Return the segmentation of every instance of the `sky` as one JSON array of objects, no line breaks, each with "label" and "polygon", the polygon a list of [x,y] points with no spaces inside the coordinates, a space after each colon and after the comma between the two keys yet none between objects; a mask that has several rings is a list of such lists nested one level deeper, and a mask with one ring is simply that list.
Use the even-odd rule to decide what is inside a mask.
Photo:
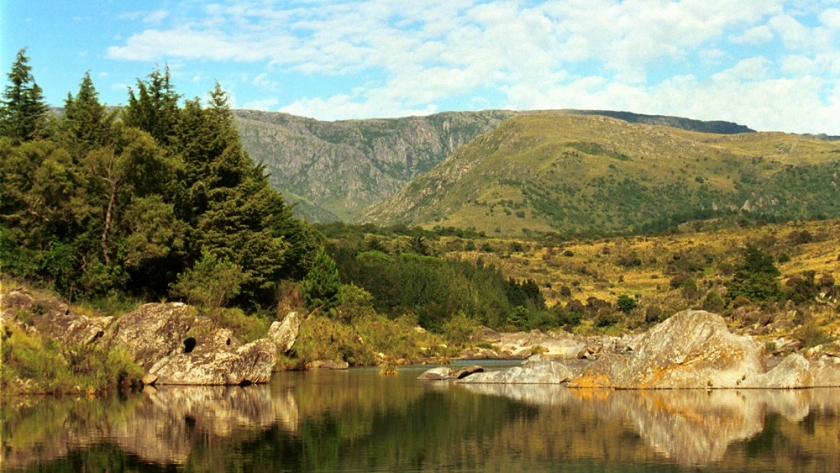
[{"label": "sky", "polygon": [[233,107],[285,112],[325,120],[396,117],[468,110],[606,109],[735,122],[757,130],[840,135],[840,0],[413,0],[326,0],[246,1],[2,0],[0,7],[0,64],[3,84],[19,49],[26,48],[34,76],[50,105],[61,106],[68,93],[75,94],[86,71],[90,73],[102,101],[112,106],[127,103],[128,89],[157,68],[168,67],[177,92],[187,98],[206,97],[218,82],[229,94]]}]

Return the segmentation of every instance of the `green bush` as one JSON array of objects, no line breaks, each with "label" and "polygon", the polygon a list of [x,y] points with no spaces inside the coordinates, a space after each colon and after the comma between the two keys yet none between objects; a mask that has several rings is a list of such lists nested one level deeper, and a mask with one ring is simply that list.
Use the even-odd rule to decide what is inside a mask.
[{"label": "green bush", "polygon": [[617,308],[623,313],[627,314],[637,307],[637,303],[635,299],[627,295],[623,294],[619,296],[617,303]]}]

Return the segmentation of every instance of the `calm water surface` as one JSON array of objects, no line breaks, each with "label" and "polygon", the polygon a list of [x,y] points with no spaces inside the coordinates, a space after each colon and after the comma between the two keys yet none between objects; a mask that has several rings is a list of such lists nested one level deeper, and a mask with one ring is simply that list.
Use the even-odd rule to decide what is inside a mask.
[{"label": "calm water surface", "polygon": [[98,399],[78,398],[6,398],[2,400],[2,460],[1,471],[97,472],[142,471],[232,471],[255,472],[309,471],[492,472],[658,472],[681,471],[704,472],[767,471],[840,472],[840,390],[766,391],[680,391],[619,392],[569,389],[556,386],[457,385],[446,382],[422,382],[415,379],[426,367],[402,367],[398,376],[380,376],[376,369],[278,373],[270,385],[226,388],[151,388],[142,393]]}]

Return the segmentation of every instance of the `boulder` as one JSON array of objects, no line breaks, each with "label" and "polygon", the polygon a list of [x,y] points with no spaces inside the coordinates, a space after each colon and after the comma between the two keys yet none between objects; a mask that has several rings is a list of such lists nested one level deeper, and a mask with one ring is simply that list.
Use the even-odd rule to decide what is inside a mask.
[{"label": "boulder", "polygon": [[268,338],[274,342],[277,348],[278,353],[286,353],[290,351],[294,345],[296,341],[301,323],[301,319],[296,312],[293,311],[288,313],[282,321],[276,321],[271,324],[268,333]]},{"label": "boulder", "polygon": [[767,371],[759,346],[750,338],[730,333],[722,317],[705,311],[687,310],[674,315],[652,329],[640,339],[636,348],[630,355],[608,354],[596,360],[589,369],[570,383],[570,387],[604,387],[624,389],[677,389],[738,388],[746,379]]},{"label": "boulder", "polygon": [[567,382],[576,375],[564,362],[543,359],[538,355],[529,359],[520,366],[514,367],[506,370],[475,373],[458,380],[457,383],[470,384],[559,384]]},{"label": "boulder", "polygon": [[807,388],[815,386],[814,385],[810,362],[800,355],[794,354],[788,356],[780,363],[772,369],[764,373],[757,374],[744,380],[741,386],[748,388],[787,389]]},{"label": "boulder", "polygon": [[816,387],[840,387],[840,358],[832,357],[823,357],[811,361],[811,371],[813,378],[813,385]]},{"label": "boulder", "polygon": [[38,333],[63,343],[73,345],[92,343],[104,335],[106,328],[112,323],[113,317],[92,317],[71,311],[69,306],[66,302],[52,298],[39,298],[23,289],[16,289],[2,296],[2,305],[0,309],[0,320],[21,323],[14,320],[18,311],[24,311],[28,314],[27,321],[23,324],[33,328]]},{"label": "boulder", "polygon": [[451,368],[442,366],[440,367],[432,368],[422,373],[417,379],[422,380],[448,380],[453,378],[453,372]]},{"label": "boulder", "polygon": [[483,372],[484,368],[475,365],[473,366],[464,367],[457,370],[452,370],[451,368],[443,366],[430,369],[421,374],[417,379],[424,380],[446,380],[461,379],[473,374]]},{"label": "boulder", "polygon": [[152,303],[143,305],[136,310],[122,316],[114,326],[109,337],[114,344],[121,345],[132,355],[137,363],[147,372],[156,363],[167,357],[177,354],[184,351],[188,331],[196,322],[195,311],[184,303]]},{"label": "boulder", "polygon": [[260,339],[242,346],[233,339],[229,329],[219,329],[209,334],[198,338],[180,353],[163,358],[149,369],[149,374],[157,377],[155,385],[173,384],[182,385],[232,385],[264,383],[269,381],[275,361],[276,349],[275,343],[268,339]]}]

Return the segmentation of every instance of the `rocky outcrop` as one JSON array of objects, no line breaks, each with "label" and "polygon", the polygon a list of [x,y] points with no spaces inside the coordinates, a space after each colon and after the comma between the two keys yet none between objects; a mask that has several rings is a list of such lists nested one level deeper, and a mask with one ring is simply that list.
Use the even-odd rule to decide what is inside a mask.
[{"label": "rocky outcrop", "polygon": [[575,378],[579,373],[579,369],[575,370],[575,365],[565,363],[549,357],[534,355],[519,366],[505,370],[497,371],[481,372],[467,376],[459,380],[458,383],[471,384],[559,384],[566,383]]},{"label": "rocky outcrop", "polygon": [[[840,359],[829,357],[809,360],[798,354],[790,355],[768,371],[762,351],[751,337],[731,334],[721,316],[702,311],[687,310],[674,315],[639,338],[612,345],[610,349],[591,362],[560,357],[533,357],[522,365],[507,370],[478,374],[465,378],[461,383],[513,384],[551,383],[556,384],[568,383],[568,387],[583,388],[639,389],[714,389],[723,388],[792,389],[840,386]],[[589,353],[588,348],[581,353]]]},{"label": "rocky outcrop", "polygon": [[[88,344],[97,340],[104,335],[105,331],[112,321],[113,317],[92,317],[72,311],[66,302],[53,298],[47,298],[39,297],[23,289],[17,289],[3,295],[0,299],[0,321],[24,325],[27,331],[49,337],[66,344]],[[15,317],[16,313],[23,316],[19,318]]]},{"label": "rocky outcrop", "polygon": [[122,316],[114,328],[110,337],[112,342],[125,348],[149,375],[143,378],[145,383],[191,385],[224,385],[264,383],[270,379],[277,350],[275,342],[266,338],[242,346],[234,337],[230,330],[213,328],[207,319],[196,316],[193,309],[181,303],[145,304],[135,311]]},{"label": "rocky outcrop", "polygon": [[448,367],[439,367],[428,370],[421,374],[417,379],[424,380],[450,380],[461,379],[476,373],[484,372],[484,368],[477,366],[469,366],[454,370]]},{"label": "rocky outcrop", "polygon": [[203,385],[230,385],[264,383],[269,382],[275,359],[276,347],[272,341],[264,338],[242,346],[232,337],[231,331],[227,329],[219,329],[205,336],[197,338],[193,349],[162,358],[149,369],[149,374],[156,377],[154,384]]},{"label": "rocky outcrop", "polygon": [[286,353],[291,350],[294,345],[298,335],[301,322],[300,318],[296,312],[293,311],[288,313],[282,321],[276,321],[271,324],[268,333],[268,337],[276,346],[278,353]]},{"label": "rocky outcrop", "polygon": [[766,368],[760,348],[752,338],[731,334],[721,316],[704,311],[687,310],[674,315],[655,327],[642,337],[636,350],[630,356],[610,355],[597,359],[589,369],[570,383],[571,387],[601,387],[627,389],[737,388],[747,379],[766,372]]},{"label": "rocky outcrop", "polygon": [[122,316],[113,328],[109,336],[112,343],[124,347],[147,373],[153,365],[163,359],[181,353],[187,349],[187,334],[191,327],[197,323],[195,310],[183,303],[152,303],[143,305],[136,310]]}]

